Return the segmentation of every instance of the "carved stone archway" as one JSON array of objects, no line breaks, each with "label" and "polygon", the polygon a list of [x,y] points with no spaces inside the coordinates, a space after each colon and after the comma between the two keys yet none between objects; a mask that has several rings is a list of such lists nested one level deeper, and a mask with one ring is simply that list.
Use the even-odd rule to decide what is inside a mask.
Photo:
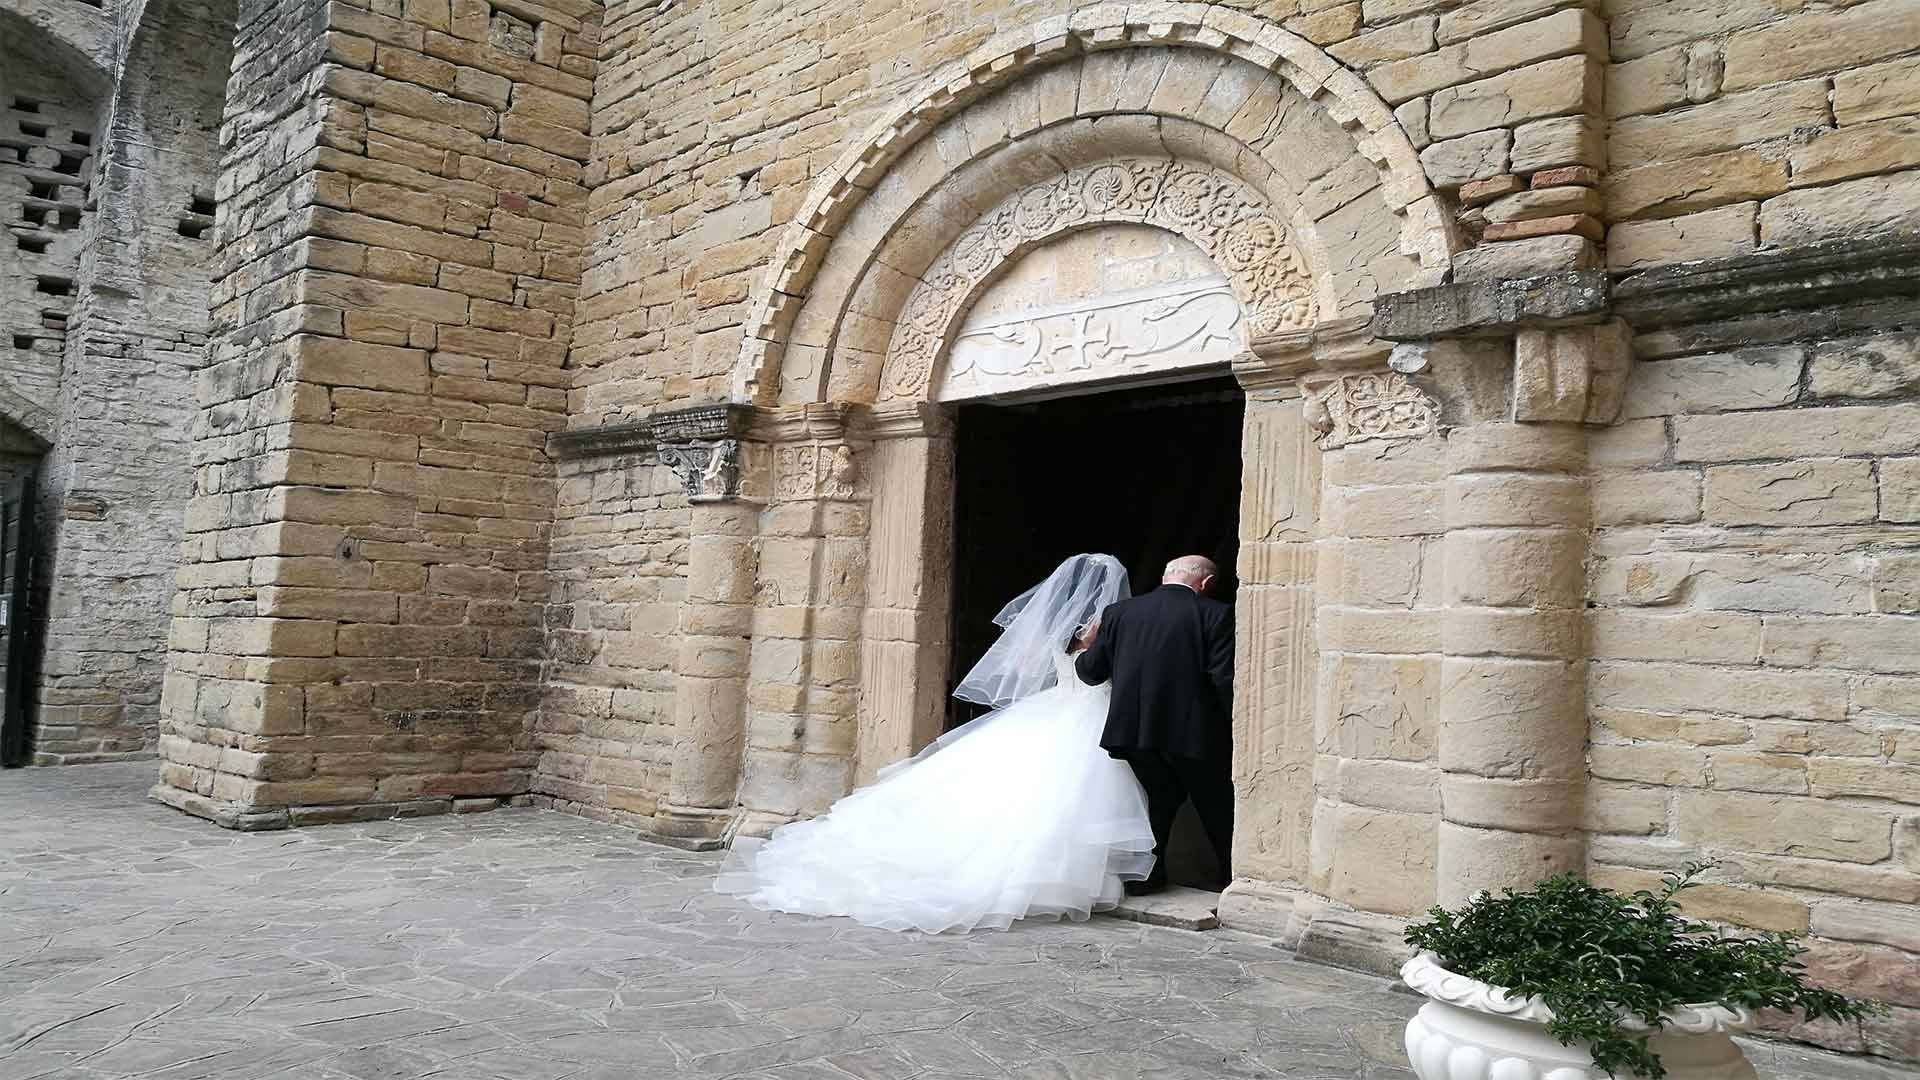
[{"label": "carved stone archway", "polygon": [[[1377,174],[1387,211],[1398,221],[1399,249],[1418,260],[1437,284],[1459,244],[1448,213],[1435,196],[1412,144],[1390,109],[1363,79],[1308,41],[1243,12],[1207,4],[1098,5],[999,34],[965,58],[931,75],[917,91],[886,112],[821,176],[776,249],[763,280],[754,292],[733,388],[734,401],[766,404],[778,392],[776,373],[785,359],[791,327],[854,211],[883,192],[890,181],[914,168],[898,168],[949,120],[999,90],[1073,58],[1129,48],[1172,47],[1226,56],[1265,72],[1309,101],[1351,135],[1353,152]],[[1008,112],[982,130],[987,146],[1031,130],[1050,122],[1042,105],[1028,117]],[[1125,113],[1124,92],[1094,109]],[[1182,102],[1187,113],[1203,112],[1204,101]]]}]

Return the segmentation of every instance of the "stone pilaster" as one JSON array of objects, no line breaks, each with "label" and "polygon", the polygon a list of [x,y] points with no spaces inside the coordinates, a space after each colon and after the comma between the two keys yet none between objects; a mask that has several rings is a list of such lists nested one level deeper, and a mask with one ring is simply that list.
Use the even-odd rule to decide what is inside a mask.
[{"label": "stone pilaster", "polygon": [[868,783],[880,768],[911,755],[941,733],[950,645],[948,622],[951,603],[953,446],[949,414],[939,406],[917,403],[875,410],[872,416],[869,482],[873,495],[862,645],[855,784]]},{"label": "stone pilaster", "polygon": [[761,415],[753,434],[767,443],[771,477],[767,507],[762,515],[740,804],[747,813],[740,831],[753,836],[794,818],[820,813],[850,788],[855,748],[860,624],[868,571],[867,481],[863,473],[864,439],[854,407],[837,404],[809,404],[778,409]]}]

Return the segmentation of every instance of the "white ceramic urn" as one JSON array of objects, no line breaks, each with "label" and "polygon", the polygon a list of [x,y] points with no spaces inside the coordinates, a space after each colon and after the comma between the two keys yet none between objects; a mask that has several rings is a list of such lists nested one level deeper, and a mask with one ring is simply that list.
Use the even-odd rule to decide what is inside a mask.
[{"label": "white ceramic urn", "polygon": [[[1429,999],[1405,1028],[1405,1043],[1411,1066],[1421,1080],[1606,1080],[1607,1073],[1593,1065],[1585,1043],[1563,1046],[1544,1029],[1553,1012],[1538,998],[1511,997],[1504,989],[1447,971],[1432,953],[1423,952],[1402,966],[1401,975],[1406,984]],[[1708,1003],[1666,1013],[1666,1026],[1650,1039],[1650,1047],[1661,1059],[1670,1080],[1757,1080],[1757,1074],[1730,1035],[1753,1026],[1751,1012]],[[1647,1031],[1646,1026],[1635,1020],[1622,1025],[1629,1030]],[[1633,1080],[1623,1074],[1614,1080]]]}]

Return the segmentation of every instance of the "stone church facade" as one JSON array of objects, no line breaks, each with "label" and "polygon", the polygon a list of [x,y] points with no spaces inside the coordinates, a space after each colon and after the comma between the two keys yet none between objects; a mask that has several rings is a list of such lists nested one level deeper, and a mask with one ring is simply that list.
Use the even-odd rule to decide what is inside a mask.
[{"label": "stone church facade", "polygon": [[[813,813],[940,733],[952,673],[955,427],[962,406],[1230,373],[1245,401],[1238,538],[1235,867],[1220,919],[1335,962],[1382,968],[1408,916],[1565,869],[1633,889],[1694,858],[1718,861],[1691,910],[1738,926],[1808,933],[1815,974],[1892,1003],[1866,1030],[1794,1029],[1822,1044],[1920,1059],[1920,138],[1920,7],[1908,0],[1402,0],[1101,4],[470,0],[154,0],[155,10],[0,0],[8,53],[0,141],[4,313],[62,311],[15,334],[0,403],[43,506],[35,747],[43,762],[158,752],[157,799],[235,829],[537,803],[707,848]],[[65,275],[62,301],[21,299]]]}]

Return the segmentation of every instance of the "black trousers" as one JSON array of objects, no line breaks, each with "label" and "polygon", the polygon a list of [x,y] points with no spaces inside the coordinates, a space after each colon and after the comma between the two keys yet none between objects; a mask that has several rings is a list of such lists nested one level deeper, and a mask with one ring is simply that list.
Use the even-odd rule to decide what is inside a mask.
[{"label": "black trousers", "polygon": [[1229,761],[1195,759],[1148,751],[1125,751],[1118,754],[1130,765],[1147,796],[1149,821],[1155,841],[1156,864],[1147,882],[1152,885],[1164,884],[1166,877],[1166,848],[1175,818],[1182,805],[1190,800],[1214,850],[1219,871],[1226,880],[1231,881],[1231,839],[1233,824],[1234,798]]}]

